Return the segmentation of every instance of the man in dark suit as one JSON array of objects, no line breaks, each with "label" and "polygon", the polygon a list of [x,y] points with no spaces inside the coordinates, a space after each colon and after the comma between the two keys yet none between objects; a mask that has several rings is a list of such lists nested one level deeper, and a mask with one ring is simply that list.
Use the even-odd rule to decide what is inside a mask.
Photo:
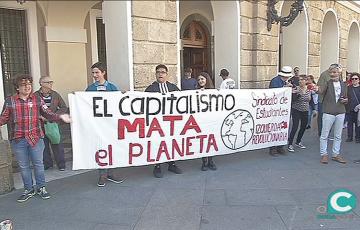
[{"label": "man in dark suit", "polygon": [[[161,64],[157,66],[156,65],[155,71],[156,69],[156,81],[155,81],[145,89],[145,92],[149,92],[166,93],[174,91],[180,91],[178,87],[174,84],[171,83],[167,81],[168,75],[168,69],[165,65]],[[172,172],[177,174],[181,174],[182,173],[181,169],[176,166],[174,161],[170,161],[172,162],[168,162],[168,170]],[[163,177],[163,173],[162,173],[160,164],[156,164],[153,173],[155,177],[159,178]]]}]

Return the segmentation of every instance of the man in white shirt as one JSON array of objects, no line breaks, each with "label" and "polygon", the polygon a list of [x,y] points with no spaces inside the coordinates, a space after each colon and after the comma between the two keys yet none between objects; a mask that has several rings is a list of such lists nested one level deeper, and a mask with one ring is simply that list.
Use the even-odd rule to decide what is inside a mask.
[{"label": "man in white shirt", "polygon": [[235,81],[229,77],[229,73],[227,69],[221,69],[220,74],[220,78],[221,76],[223,80],[220,86],[220,89],[235,89]]}]

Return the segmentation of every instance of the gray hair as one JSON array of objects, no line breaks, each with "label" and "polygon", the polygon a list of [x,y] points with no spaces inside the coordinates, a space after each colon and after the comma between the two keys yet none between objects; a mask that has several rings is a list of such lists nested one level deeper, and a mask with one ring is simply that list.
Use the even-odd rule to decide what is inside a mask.
[{"label": "gray hair", "polygon": [[41,84],[43,80],[43,79],[48,78],[50,78],[50,76],[41,76],[39,80],[39,84]]},{"label": "gray hair", "polygon": [[336,69],[340,71],[342,71],[342,67],[341,64],[333,63],[335,64],[331,64],[329,67],[329,70]]}]

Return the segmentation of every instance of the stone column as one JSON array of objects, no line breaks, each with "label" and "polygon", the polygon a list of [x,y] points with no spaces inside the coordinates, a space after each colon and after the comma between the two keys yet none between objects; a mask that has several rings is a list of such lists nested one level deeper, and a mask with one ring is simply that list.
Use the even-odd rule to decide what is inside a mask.
[{"label": "stone column", "polygon": [[242,51],[241,64],[241,88],[267,88],[269,83],[270,79],[276,75],[278,66],[278,33],[279,35],[278,26],[274,25],[270,31],[267,30],[267,1],[241,1],[240,7],[241,11],[241,47]]},{"label": "stone column", "polygon": [[106,50],[107,60],[107,64],[109,80],[115,83],[122,90],[133,90],[133,75],[132,60],[133,58],[131,40],[131,2],[129,1],[104,1],[102,4],[102,13],[105,26]]},{"label": "stone column", "polygon": [[177,83],[177,37],[177,22],[176,1],[132,1],[132,17],[133,39],[134,86],[136,90],[142,91],[155,80],[155,66],[159,64],[165,64],[169,69],[169,82]]},{"label": "stone column", "polygon": [[[0,195],[11,191],[14,189],[14,185],[12,167],[12,154],[10,146],[9,141],[1,139],[0,137]],[[1,138],[1,133],[0,136]]]}]

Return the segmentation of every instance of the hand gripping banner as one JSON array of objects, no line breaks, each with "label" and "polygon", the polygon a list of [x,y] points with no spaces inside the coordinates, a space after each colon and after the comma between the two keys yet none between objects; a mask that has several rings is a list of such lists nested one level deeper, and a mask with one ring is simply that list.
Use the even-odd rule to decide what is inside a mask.
[{"label": "hand gripping banner", "polygon": [[69,95],[70,111],[73,121],[71,125],[73,152],[73,169],[113,168],[146,165],[172,161],[183,160],[227,154],[287,144],[289,122],[291,106],[291,88],[286,88],[273,89],[210,90],[201,90],[173,92],[167,94],[138,92],[132,91],[126,93],[116,92],[78,92]]}]

